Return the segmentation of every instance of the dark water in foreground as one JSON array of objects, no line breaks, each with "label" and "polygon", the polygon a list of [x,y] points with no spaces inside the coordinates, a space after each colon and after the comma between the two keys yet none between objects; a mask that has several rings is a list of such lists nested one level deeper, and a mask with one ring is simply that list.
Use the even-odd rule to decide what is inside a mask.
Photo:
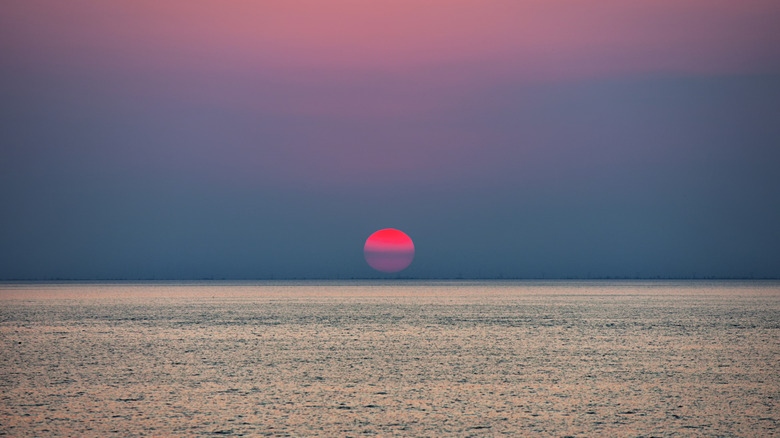
[{"label": "dark water in foreground", "polygon": [[16,436],[195,435],[306,436],[780,436],[780,282],[404,282],[284,282],[160,284],[54,284],[0,285],[0,434]]}]

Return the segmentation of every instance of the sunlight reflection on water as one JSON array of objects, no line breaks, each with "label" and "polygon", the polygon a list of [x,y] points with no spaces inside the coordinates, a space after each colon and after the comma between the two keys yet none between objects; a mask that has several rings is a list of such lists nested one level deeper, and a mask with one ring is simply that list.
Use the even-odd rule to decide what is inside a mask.
[{"label": "sunlight reflection on water", "polygon": [[108,433],[166,435],[210,434],[231,435],[469,435],[484,434],[589,435],[778,435],[777,403],[780,386],[780,282],[571,281],[481,281],[307,282],[0,284],[0,389],[0,432],[12,435],[102,435]]}]

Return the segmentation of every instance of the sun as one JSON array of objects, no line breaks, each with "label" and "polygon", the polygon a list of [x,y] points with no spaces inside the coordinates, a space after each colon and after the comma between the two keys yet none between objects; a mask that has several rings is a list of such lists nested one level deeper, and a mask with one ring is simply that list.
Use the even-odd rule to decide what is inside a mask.
[{"label": "sun", "polygon": [[414,258],[415,252],[413,241],[408,235],[401,231],[389,228],[377,231],[369,236],[364,245],[364,256],[367,263],[376,270],[387,273],[399,272],[407,268],[412,262]]}]

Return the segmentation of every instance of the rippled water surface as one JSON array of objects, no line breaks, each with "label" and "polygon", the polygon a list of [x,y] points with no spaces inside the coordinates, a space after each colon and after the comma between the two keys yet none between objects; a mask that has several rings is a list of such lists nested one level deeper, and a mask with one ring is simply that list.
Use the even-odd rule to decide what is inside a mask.
[{"label": "rippled water surface", "polygon": [[780,282],[350,282],[295,282],[104,284],[0,284],[0,434],[15,436],[138,436],[230,435],[265,436],[780,436]]}]

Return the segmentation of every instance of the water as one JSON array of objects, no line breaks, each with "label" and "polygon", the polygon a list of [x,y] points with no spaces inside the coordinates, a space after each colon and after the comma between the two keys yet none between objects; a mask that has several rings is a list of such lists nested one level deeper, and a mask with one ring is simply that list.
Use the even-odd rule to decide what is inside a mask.
[{"label": "water", "polygon": [[0,434],[16,436],[194,435],[299,436],[780,436],[780,282],[360,282],[291,282],[108,284],[0,284]]}]

